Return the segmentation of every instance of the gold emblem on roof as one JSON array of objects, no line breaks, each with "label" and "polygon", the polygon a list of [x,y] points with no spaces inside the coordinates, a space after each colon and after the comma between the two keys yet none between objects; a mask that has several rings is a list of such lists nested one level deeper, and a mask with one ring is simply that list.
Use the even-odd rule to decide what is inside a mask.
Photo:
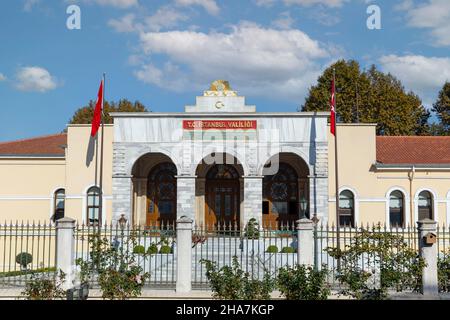
[{"label": "gold emblem on roof", "polygon": [[216,80],[212,82],[209,90],[204,92],[204,96],[237,96],[237,92],[232,90],[228,81],[224,80]]}]

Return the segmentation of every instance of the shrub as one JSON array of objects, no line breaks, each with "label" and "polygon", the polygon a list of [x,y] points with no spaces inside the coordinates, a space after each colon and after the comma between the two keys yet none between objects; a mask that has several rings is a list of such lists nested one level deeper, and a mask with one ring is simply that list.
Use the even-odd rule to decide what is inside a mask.
[{"label": "shrub", "polygon": [[439,291],[442,292],[450,292],[450,251],[448,251],[442,256],[438,257],[438,273]]},{"label": "shrub", "polygon": [[259,239],[259,225],[256,219],[255,218],[251,218],[248,222],[245,228],[244,236],[248,239]]},{"label": "shrub", "polygon": [[326,300],[331,292],[326,280],[328,271],[324,269],[317,271],[310,267],[306,267],[303,265],[297,265],[293,268],[288,266],[284,268],[280,268],[277,280],[277,284],[282,296],[283,296],[288,300]]},{"label": "shrub", "polygon": [[[398,291],[409,289],[413,291],[419,291],[421,286],[421,281],[422,271],[425,265],[424,261],[415,250],[411,249],[405,241],[402,236],[382,231],[380,224],[371,231],[363,229],[354,237],[351,239],[351,243],[343,249],[329,248],[325,249],[331,256],[341,261],[341,267],[338,271],[337,279],[346,286],[340,293],[359,299],[364,299],[379,300],[387,298],[388,289],[394,289]],[[377,266],[378,274],[374,274],[361,268],[361,261],[366,262],[370,261],[372,266]],[[379,280],[371,281],[370,278],[379,275]]]},{"label": "shrub", "polygon": [[16,263],[20,265],[22,269],[27,269],[27,265],[31,263],[32,263],[32,256],[30,253],[24,252],[20,252],[16,257]]},{"label": "shrub", "polygon": [[161,246],[161,247],[159,251],[160,254],[168,254],[172,253],[172,248],[170,246],[165,245]]},{"label": "shrub", "polygon": [[278,253],[278,247],[275,245],[270,245],[266,250],[267,253]]},{"label": "shrub", "polygon": [[158,252],[158,248],[156,244],[154,243],[152,243],[147,249],[147,254],[151,255],[153,254],[157,254]]},{"label": "shrub", "polygon": [[289,247],[283,247],[281,251],[279,252],[284,253],[295,253],[296,251],[293,247],[287,246]]},{"label": "shrub", "polygon": [[29,300],[47,300],[64,299],[66,296],[66,291],[61,288],[61,285],[65,277],[64,273],[61,270],[59,276],[59,282],[53,279],[40,276],[32,275],[31,280],[26,283],[25,290],[20,294]]},{"label": "shrub", "polygon": [[264,274],[263,280],[254,280],[249,274],[241,269],[236,256],[233,256],[232,266],[224,266],[218,270],[216,262],[214,262],[207,260],[202,260],[200,261],[206,265],[206,275],[212,290],[214,299],[229,300],[266,300],[270,299],[270,294],[273,290],[275,286],[275,282],[270,277],[269,273]]},{"label": "shrub", "polygon": [[135,246],[133,249],[133,253],[135,254],[139,254],[141,255],[145,254],[145,250],[144,246],[140,245]]},{"label": "shrub", "polygon": [[77,259],[77,263],[81,268],[81,281],[84,282],[98,274],[98,281],[102,294],[102,299],[119,299],[123,300],[139,296],[146,280],[151,276],[147,273],[144,273],[142,267],[136,263],[136,256],[127,249],[138,247],[134,236],[124,239],[121,247],[113,247],[106,237],[102,238],[98,235],[92,235],[89,240],[91,246],[90,259],[88,262],[81,259]]}]

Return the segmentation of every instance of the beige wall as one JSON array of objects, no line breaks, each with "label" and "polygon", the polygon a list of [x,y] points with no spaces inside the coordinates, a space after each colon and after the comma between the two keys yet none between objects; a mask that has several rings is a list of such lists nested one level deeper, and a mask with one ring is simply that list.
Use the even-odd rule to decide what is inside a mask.
[{"label": "beige wall", "polygon": [[[412,184],[412,193],[410,189],[410,181],[408,177],[408,170],[385,171],[375,170],[372,166],[376,161],[376,144],[375,125],[338,125],[339,182],[340,190],[349,189],[355,193],[355,217],[358,224],[374,223],[379,222],[383,223],[388,222],[388,200],[390,192],[397,189],[403,192],[405,199],[406,222],[417,221],[417,195],[424,189],[431,191],[435,195],[434,202],[434,210],[437,214],[438,223],[449,223],[450,207],[450,171],[439,171],[421,170],[415,172]],[[334,139],[330,133],[329,143],[329,222],[335,222],[335,192]],[[409,200],[412,199],[412,207]]]},{"label": "beige wall", "polygon": [[53,194],[59,188],[64,188],[66,183],[65,176],[65,159],[19,158],[10,158],[8,159],[0,159],[0,175],[1,179],[0,188],[0,223],[14,221],[49,221],[52,214],[53,200]]},{"label": "beige wall", "polygon": [[[66,194],[66,215],[75,219],[81,222],[85,221],[87,217],[86,208],[86,193],[89,188],[95,185],[95,156],[92,162],[88,165],[86,161],[86,157],[90,138],[91,125],[68,125],[68,147],[66,153],[66,169],[65,171],[67,183]],[[103,184],[104,200],[104,214],[103,218],[104,222],[109,222],[111,217],[112,207],[112,157],[113,125],[105,125],[104,152]],[[99,141],[101,141],[101,129],[99,132]],[[97,162],[100,163],[100,155]],[[99,166],[97,173],[99,178]]]}]

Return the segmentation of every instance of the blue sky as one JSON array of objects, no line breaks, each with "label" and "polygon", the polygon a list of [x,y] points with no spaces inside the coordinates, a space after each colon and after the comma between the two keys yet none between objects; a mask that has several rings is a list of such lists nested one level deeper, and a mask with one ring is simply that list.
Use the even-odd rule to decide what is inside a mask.
[{"label": "blue sky", "polygon": [[[256,105],[258,111],[295,111],[303,102],[308,89],[331,62],[341,58],[358,60],[363,68],[375,64],[382,70],[392,73],[402,80],[407,89],[415,91],[423,100],[426,107],[431,105],[445,81],[450,79],[450,1],[446,0],[247,0],[173,0],[169,1],[149,0],[15,0],[0,3],[0,141],[4,141],[61,132],[76,109],[95,98],[102,73],[107,72],[107,100],[116,100],[123,98],[140,101],[154,111],[163,112],[183,111],[184,105],[195,103],[195,97],[208,88],[211,81],[218,79],[227,79],[235,90],[247,97],[247,103]],[[67,6],[77,4],[81,10],[81,30],[69,30],[66,26]],[[381,30],[369,30],[366,25],[368,6],[376,4],[381,10]]]}]

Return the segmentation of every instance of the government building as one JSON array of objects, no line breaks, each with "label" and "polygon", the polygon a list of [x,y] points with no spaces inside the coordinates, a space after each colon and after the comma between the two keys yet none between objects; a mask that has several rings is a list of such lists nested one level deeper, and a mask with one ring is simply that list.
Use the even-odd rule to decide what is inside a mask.
[{"label": "government building", "polygon": [[[113,223],[123,216],[132,224],[150,226],[172,224],[177,217],[189,216],[199,225],[234,224],[243,226],[253,217],[264,227],[290,224],[304,216],[319,219],[320,223],[336,224],[335,159],[334,136],[329,133],[328,112],[257,112],[255,106],[246,105],[245,98],[232,90],[227,82],[218,80],[181,113],[113,113],[114,123],[104,127],[103,188],[103,211],[99,211],[99,161],[90,142],[90,125],[68,125],[65,133],[0,143],[0,219],[7,222],[53,221],[65,216],[86,224]],[[413,226],[418,219],[431,218],[441,224],[450,224],[450,137],[389,137],[376,135],[376,124],[338,124],[339,188],[340,199],[339,224],[352,227],[380,222],[395,227]]]}]

